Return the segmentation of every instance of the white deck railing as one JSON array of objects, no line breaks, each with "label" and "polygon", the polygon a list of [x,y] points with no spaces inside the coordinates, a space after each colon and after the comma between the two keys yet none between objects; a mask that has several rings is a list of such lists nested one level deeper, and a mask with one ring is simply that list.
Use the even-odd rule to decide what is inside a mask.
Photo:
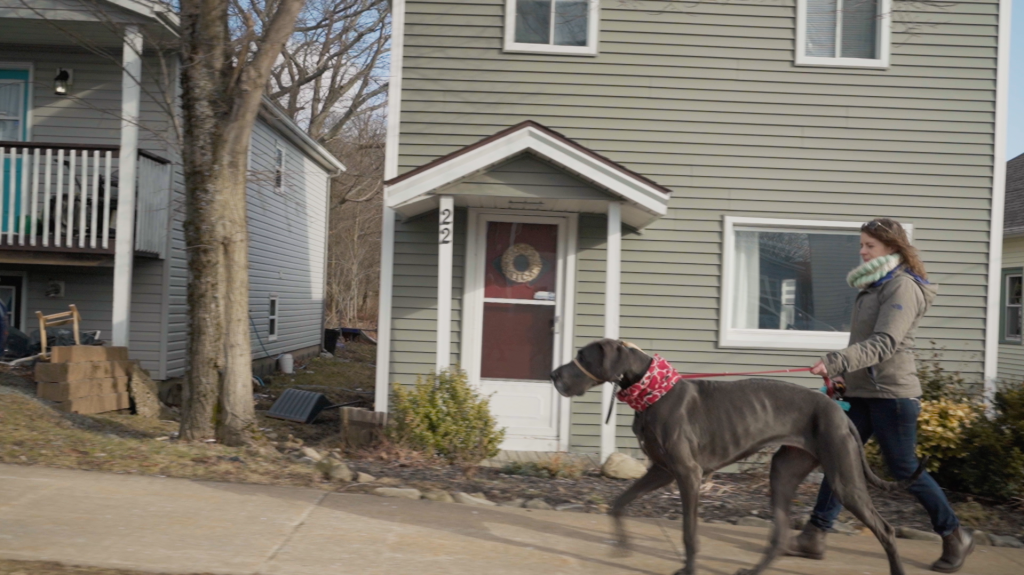
[{"label": "white deck railing", "polygon": [[[57,144],[0,142],[0,177],[0,245],[7,247],[24,246],[73,251],[93,251],[112,252],[116,233],[118,146],[89,146]],[[169,180],[169,163],[150,154],[140,154],[138,195],[136,249],[164,256]]]}]

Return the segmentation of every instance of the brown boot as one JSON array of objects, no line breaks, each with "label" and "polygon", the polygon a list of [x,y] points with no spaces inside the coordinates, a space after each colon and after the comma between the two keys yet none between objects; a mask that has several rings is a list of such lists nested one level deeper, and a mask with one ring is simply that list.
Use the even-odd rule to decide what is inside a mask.
[{"label": "brown boot", "polygon": [[819,560],[824,558],[826,548],[825,541],[826,531],[819,528],[808,521],[805,525],[802,531],[790,545],[786,552],[787,555]]},{"label": "brown boot", "polygon": [[960,570],[964,564],[967,556],[971,554],[974,549],[975,543],[971,534],[959,527],[955,531],[943,538],[943,553],[939,560],[934,563],[931,568],[934,571],[942,573],[954,573]]}]

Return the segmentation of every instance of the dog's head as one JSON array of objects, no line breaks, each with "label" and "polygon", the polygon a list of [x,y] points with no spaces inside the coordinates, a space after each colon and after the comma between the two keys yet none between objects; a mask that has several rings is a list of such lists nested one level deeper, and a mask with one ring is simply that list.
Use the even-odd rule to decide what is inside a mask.
[{"label": "dog's head", "polygon": [[551,379],[557,391],[563,396],[568,397],[581,396],[590,389],[603,383],[625,381],[629,383],[639,380],[649,367],[651,358],[636,347],[632,347],[619,340],[603,339],[592,342],[579,350],[574,361],[557,368],[551,374]]}]

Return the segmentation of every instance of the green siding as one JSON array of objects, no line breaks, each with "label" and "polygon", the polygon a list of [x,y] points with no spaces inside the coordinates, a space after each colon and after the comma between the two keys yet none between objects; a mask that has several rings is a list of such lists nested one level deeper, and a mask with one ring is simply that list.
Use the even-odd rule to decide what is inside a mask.
[{"label": "green siding", "polygon": [[[727,215],[853,221],[888,215],[915,226],[915,241],[940,292],[935,306],[922,323],[918,340],[922,357],[938,353],[946,366],[977,382],[982,378],[994,132],[997,0],[903,7],[912,16],[895,15],[890,70],[861,70],[794,66],[795,0],[769,6],[755,0],[683,3],[602,1],[599,56],[583,57],[503,53],[502,42],[504,0],[411,0],[407,3],[399,157],[402,173],[522,121],[532,119],[673,190],[669,214],[640,233],[623,237],[621,336],[665,356],[682,372],[728,371],[811,365],[822,351],[719,349],[717,342],[723,216]],[[604,219],[584,216],[580,222],[576,340],[580,346],[603,333]],[[573,402],[571,445],[575,451],[596,451],[601,407],[596,392]],[[634,448],[628,415],[619,415],[619,447]],[[791,381],[817,386],[810,377],[791,377]],[[392,351],[394,360],[407,365],[406,354]],[[912,31],[899,19],[916,22]]]},{"label": "green siding", "polygon": [[[1019,382],[1024,380],[1024,347],[1020,344],[1000,344],[997,377],[1003,381],[1012,381]],[[1024,268],[1024,236],[1004,239],[1002,268]],[[1006,291],[1004,286],[1001,291]],[[1003,311],[999,310],[1001,316]]]}]

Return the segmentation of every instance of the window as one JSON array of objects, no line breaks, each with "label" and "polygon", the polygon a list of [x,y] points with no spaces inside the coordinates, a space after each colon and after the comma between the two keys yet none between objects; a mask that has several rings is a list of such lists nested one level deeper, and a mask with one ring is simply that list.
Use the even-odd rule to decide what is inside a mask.
[{"label": "window", "polygon": [[[725,224],[719,346],[784,349],[841,349],[848,344],[851,314],[858,291],[846,283],[847,272],[861,264],[859,256],[860,222],[828,222],[737,217],[725,217]],[[907,226],[908,235],[913,231]]]},{"label": "window", "polygon": [[796,65],[807,66],[828,66],[874,68],[886,68],[889,64],[889,51],[891,0],[797,0],[797,30]]},{"label": "window", "polygon": [[286,189],[285,184],[285,175],[287,156],[284,148],[279,145],[276,149],[275,165],[274,170],[274,191],[279,194],[284,194]]},{"label": "window", "polygon": [[506,13],[504,50],[518,52],[538,52],[561,54],[595,55],[597,51],[597,41],[599,14],[599,0],[506,0]]},{"label": "window", "polygon": [[28,139],[27,128],[27,121],[30,84],[30,70],[0,69],[0,141],[24,141]]},{"label": "window", "polygon": [[279,309],[278,304],[279,297],[276,295],[271,295],[269,299],[268,330],[268,340],[273,341],[277,340],[279,323],[278,322]]},{"label": "window", "polygon": [[1024,275],[1021,268],[1015,269],[1003,269],[1002,311],[1001,318],[1000,342],[1006,344],[1015,344],[1020,345],[1022,341],[1022,279]]}]

